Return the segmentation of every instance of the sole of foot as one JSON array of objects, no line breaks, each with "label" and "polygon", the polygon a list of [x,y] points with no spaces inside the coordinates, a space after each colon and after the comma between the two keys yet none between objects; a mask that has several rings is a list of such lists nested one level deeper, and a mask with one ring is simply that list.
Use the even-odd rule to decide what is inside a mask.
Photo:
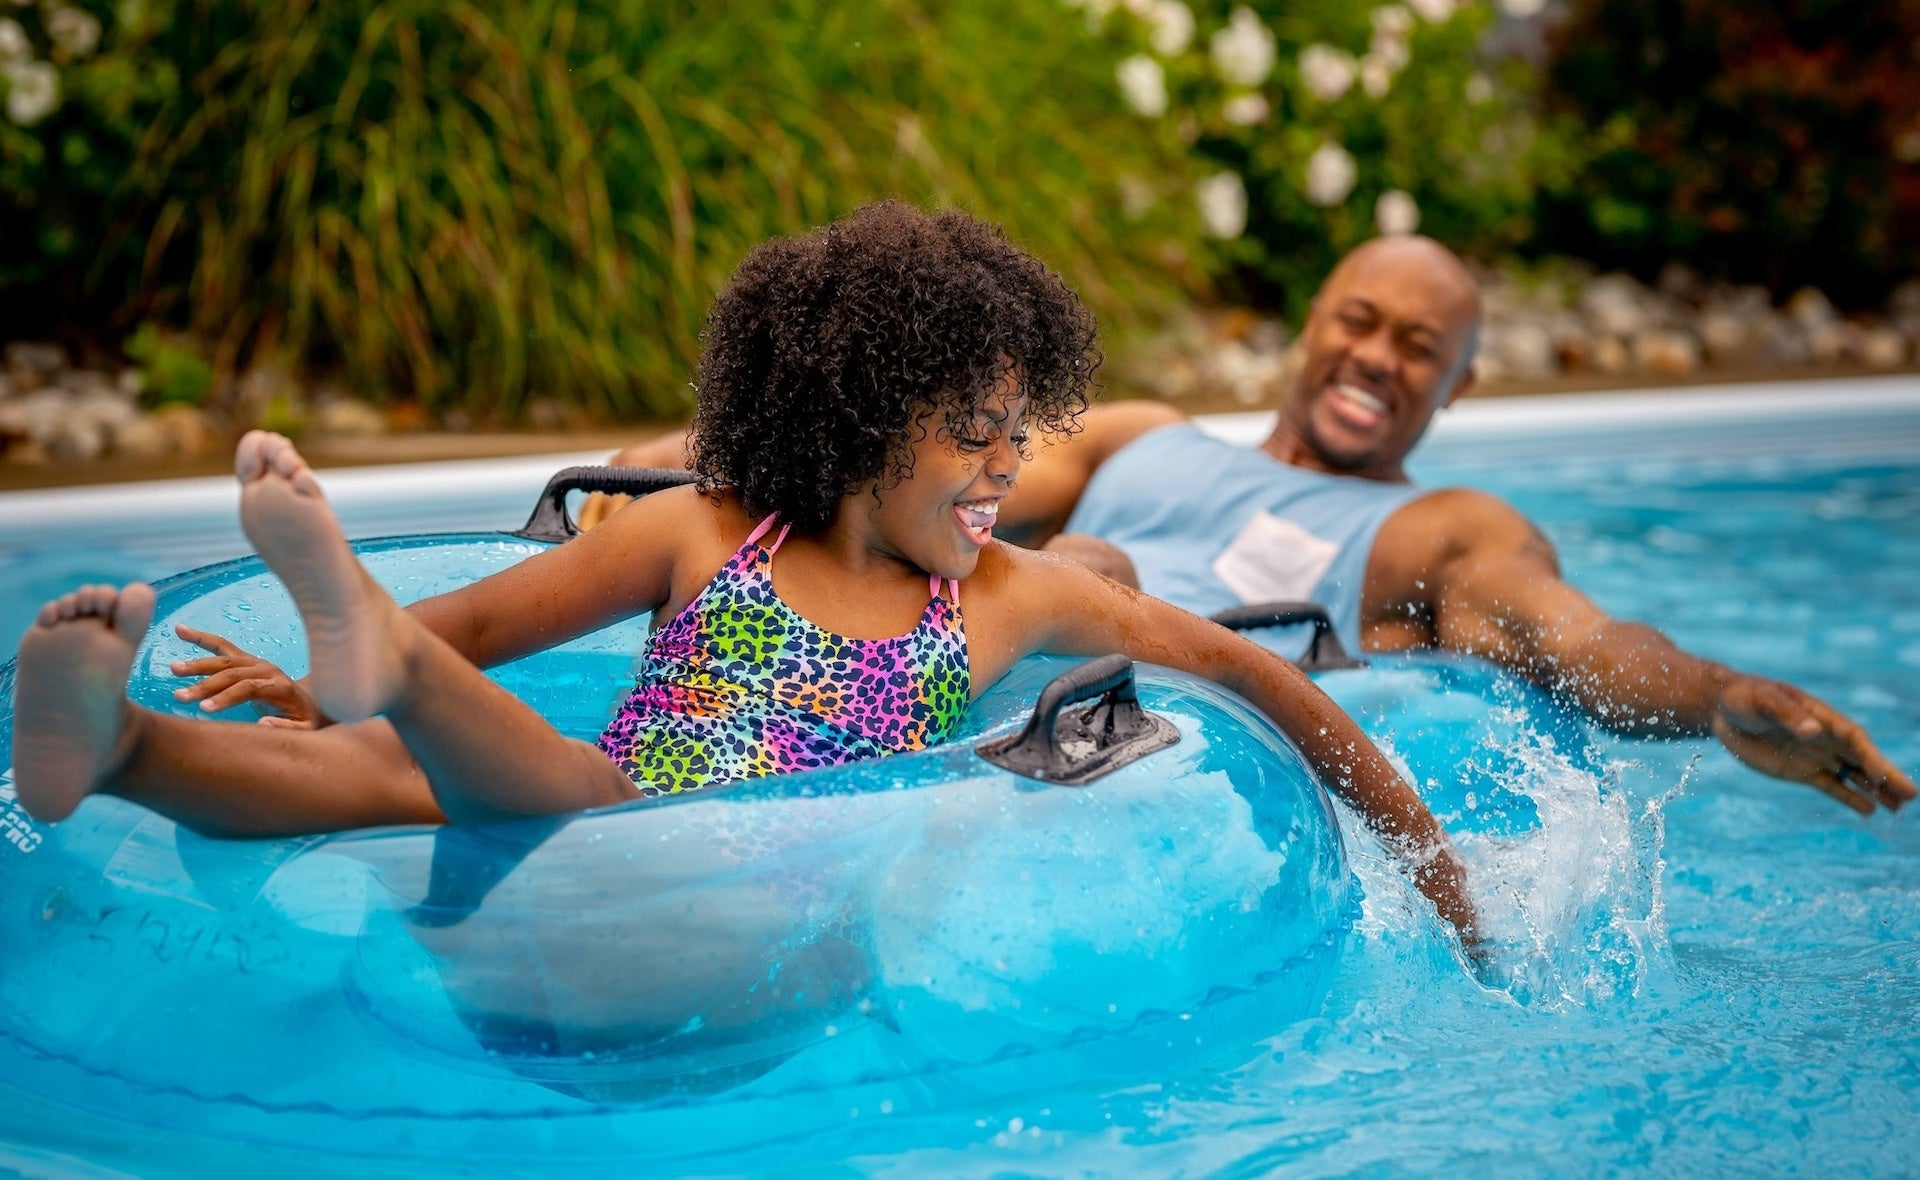
[{"label": "sole of foot", "polygon": [[155,593],[146,584],[134,583],[121,588],[101,585],[88,586],[45,605],[22,640],[18,656],[14,717],[15,789],[29,814],[48,823],[64,819],[124,761],[130,707],[124,692],[136,650],[152,619]]},{"label": "sole of foot", "polygon": [[288,439],[258,430],[244,436],[236,452],[236,475],[241,485],[242,530],[270,569],[282,579],[300,612],[307,637],[312,689],[321,708],[336,721],[351,722],[374,716],[386,708],[399,681],[402,664],[388,637],[388,624],[397,607],[369,577],[351,550],[310,468]]}]

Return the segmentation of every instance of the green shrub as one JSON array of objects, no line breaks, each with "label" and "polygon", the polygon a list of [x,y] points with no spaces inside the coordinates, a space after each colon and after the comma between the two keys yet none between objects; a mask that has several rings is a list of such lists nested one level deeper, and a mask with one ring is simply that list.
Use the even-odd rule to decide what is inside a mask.
[{"label": "green shrub", "polygon": [[507,0],[487,5],[429,0],[131,0],[92,7],[106,34],[93,56],[61,65],[64,101],[41,120],[0,130],[0,271],[15,309],[78,308],[110,324],[161,316],[207,339],[222,370],[267,354],[343,371],[358,391],[505,419],[539,395],[618,415],[680,411],[710,295],[754,241],[822,222],[881,195],[966,207],[993,218],[1074,281],[1111,326],[1133,323],[1195,279],[1205,250],[1190,210],[1164,208],[1128,217],[1115,177],[1191,175],[1171,136],[1139,136],[1111,82],[1111,60],[1087,28],[1049,0],[804,0],[733,6],[682,0]]},{"label": "green shrub", "polygon": [[1543,201],[1540,245],[1650,275],[1676,259],[1709,276],[1767,284],[1779,293],[1814,283],[1845,304],[1875,302],[1895,280],[1920,270],[1920,7],[1906,0],[1786,0],[1768,5],[1729,0],[1575,0],[1551,42],[1550,99],[1589,130],[1599,144],[1592,166]]},{"label": "green shrub", "polygon": [[[1296,316],[1338,256],[1385,225],[1405,226],[1415,213],[1419,229],[1471,255],[1500,255],[1530,239],[1535,191],[1545,178],[1565,174],[1576,159],[1570,146],[1532,111],[1533,78],[1521,61],[1483,54],[1482,43],[1493,16],[1487,4],[1434,0],[1356,6],[1339,0],[1208,0],[1188,6],[1175,0],[1132,0],[1103,19],[1108,38],[1129,60],[1119,68],[1144,122],[1172,125],[1216,174],[1199,199],[1213,207],[1225,259],[1248,293]],[[1151,100],[1155,75],[1164,92],[1164,112]],[[1245,219],[1224,216],[1244,193]],[[1112,7],[1097,0],[1076,0],[1096,12]],[[1193,26],[1190,37],[1176,36],[1183,23]]]},{"label": "green shrub", "polygon": [[126,354],[141,365],[143,394],[149,402],[157,405],[178,404],[197,406],[205,402],[214,382],[214,373],[211,365],[190,343],[168,336],[150,324],[144,324],[125,343]]}]

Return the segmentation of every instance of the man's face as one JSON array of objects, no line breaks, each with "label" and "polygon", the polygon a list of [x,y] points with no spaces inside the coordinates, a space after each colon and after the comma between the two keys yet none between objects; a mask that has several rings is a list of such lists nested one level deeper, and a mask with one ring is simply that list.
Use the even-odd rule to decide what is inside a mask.
[{"label": "man's face", "polygon": [[1297,443],[1289,460],[1320,470],[1378,478],[1400,478],[1403,460],[1422,435],[1436,410],[1472,380],[1462,360],[1478,319],[1477,295],[1471,280],[1457,261],[1432,242],[1412,238],[1378,240],[1351,254],[1328,280],[1313,304],[1302,338],[1304,363],[1282,411],[1282,430]]}]

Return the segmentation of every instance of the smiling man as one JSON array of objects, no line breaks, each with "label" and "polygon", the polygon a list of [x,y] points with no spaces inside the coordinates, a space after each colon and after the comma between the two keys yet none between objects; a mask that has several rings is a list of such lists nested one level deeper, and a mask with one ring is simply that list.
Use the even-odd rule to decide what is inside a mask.
[{"label": "smiling man", "polygon": [[1915,784],[1887,760],[1858,725],[1809,693],[1687,654],[1652,627],[1613,619],[1562,578],[1552,545],[1512,505],[1470,489],[1423,490],[1408,483],[1403,464],[1439,410],[1471,387],[1480,313],[1477,287],[1456,256],[1430,239],[1404,236],[1371,240],[1344,258],[1315,297],[1301,339],[1303,362],[1282,403],[1274,431],[1257,450],[1214,440],[1170,407],[1148,402],[1119,403],[1089,412],[1082,432],[1038,454],[1001,510],[997,532],[1011,541],[1059,550],[1197,613],[1270,601],[1313,600],[1326,607],[1345,645],[1372,651],[1443,649],[1487,658],[1551,689],[1615,732],[1652,736],[1712,735],[1757,771],[1810,784],[1862,814],[1914,798]]}]

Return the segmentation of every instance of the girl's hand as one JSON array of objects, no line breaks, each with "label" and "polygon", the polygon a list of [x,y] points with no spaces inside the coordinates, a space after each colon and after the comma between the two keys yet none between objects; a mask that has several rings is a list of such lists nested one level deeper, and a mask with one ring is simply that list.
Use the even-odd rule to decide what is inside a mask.
[{"label": "girl's hand", "polygon": [[207,657],[172,662],[170,669],[176,677],[201,677],[197,682],[175,690],[174,697],[182,701],[199,701],[203,712],[216,713],[249,701],[268,712],[259,719],[259,724],[287,728],[314,729],[331,724],[303,683],[290,678],[280,667],[248,652],[223,637],[178,624],[175,631],[183,639],[213,654]]}]

